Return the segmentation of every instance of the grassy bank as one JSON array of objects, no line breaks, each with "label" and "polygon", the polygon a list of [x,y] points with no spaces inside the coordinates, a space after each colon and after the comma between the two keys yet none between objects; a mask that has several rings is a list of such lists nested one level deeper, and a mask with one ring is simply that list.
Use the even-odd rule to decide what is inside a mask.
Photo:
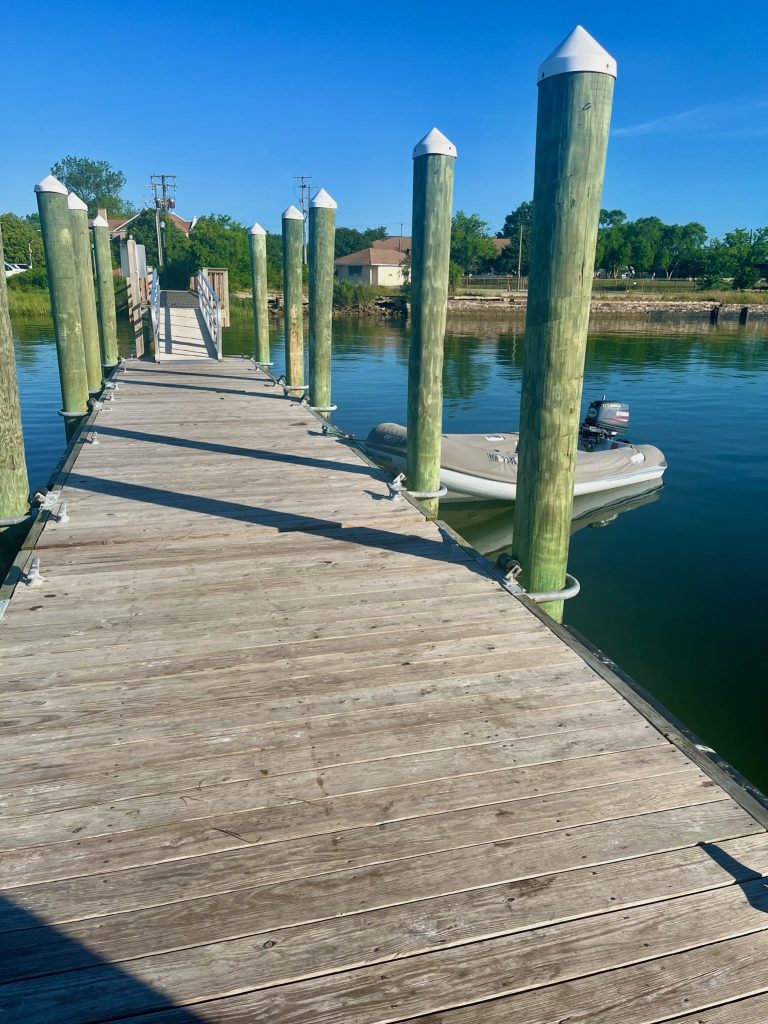
[{"label": "grassy bank", "polygon": [[[13,286],[12,282],[20,281],[20,275],[11,279],[7,291],[10,317],[51,317],[52,313],[49,293],[47,286],[24,287]],[[118,315],[127,315],[128,302],[127,297],[127,283],[124,278],[116,276],[113,278],[116,307]]]},{"label": "grassy bank", "polygon": [[[743,290],[696,287],[693,281],[672,280],[668,281],[593,279],[592,301],[645,302],[673,303],[678,302],[703,302],[746,305],[762,305],[768,303],[768,288]],[[514,297],[524,299],[528,296],[525,288],[520,292],[490,287],[461,287],[453,293],[456,297]]]},{"label": "grassy bank", "polygon": [[36,316],[51,317],[51,307],[49,295],[47,289],[21,290],[8,288],[8,304],[11,317],[20,316]]},{"label": "grassy bank", "polygon": [[597,301],[662,302],[666,303],[685,302],[703,302],[745,305],[762,305],[768,303],[768,289],[741,290],[727,289],[697,289],[691,286],[687,288],[642,287],[641,283],[625,288],[605,288],[603,281],[596,281],[592,291],[592,298]]}]

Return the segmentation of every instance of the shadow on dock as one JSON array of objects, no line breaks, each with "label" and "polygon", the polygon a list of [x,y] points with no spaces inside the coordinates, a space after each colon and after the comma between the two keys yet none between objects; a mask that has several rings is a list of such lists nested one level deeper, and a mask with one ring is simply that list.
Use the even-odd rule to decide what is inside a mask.
[{"label": "shadow on dock", "polygon": [[[6,898],[0,898],[0,923],[4,952],[0,975],[0,1016],[7,1021],[44,1021],[48,1024],[82,1024],[86,1021],[121,1019],[127,1015],[174,1009],[173,1024],[202,1024],[203,1018],[171,1001],[167,996],[132,976],[129,961],[125,969],[107,960]],[[67,998],[70,991],[82,992],[83,987],[88,989],[88,1000]]]},{"label": "shadow on dock", "polygon": [[213,453],[243,457],[292,465],[296,465],[360,475],[375,476],[375,472],[363,464],[357,465],[328,460],[252,448],[246,448],[205,441],[194,440],[103,425],[99,424],[99,435],[121,437],[144,442],[205,451]]},{"label": "shadow on dock", "polygon": [[[438,542],[422,537],[412,538],[415,547],[403,546],[403,537],[401,533],[363,525],[346,526],[343,522],[233,502],[222,499],[198,496],[152,487],[77,475],[71,483],[79,489],[173,509],[269,527],[278,533],[291,532],[306,532],[314,535],[331,534],[336,539],[363,547],[380,549],[389,552],[396,548],[417,558],[432,561],[455,561],[451,556],[453,541],[444,534]],[[486,573],[478,563],[469,560],[462,563],[469,571],[487,577]]]},{"label": "shadow on dock", "polygon": [[732,876],[750,904],[753,908],[764,913],[768,913],[768,879],[755,870],[748,867],[724,851],[721,847],[714,843],[700,842],[698,846],[715,862]]}]

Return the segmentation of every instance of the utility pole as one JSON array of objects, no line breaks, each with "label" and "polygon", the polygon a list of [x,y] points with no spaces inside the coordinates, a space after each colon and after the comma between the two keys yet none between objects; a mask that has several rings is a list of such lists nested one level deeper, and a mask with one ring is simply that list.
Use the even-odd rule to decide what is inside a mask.
[{"label": "utility pole", "polygon": [[154,202],[158,251],[158,269],[164,268],[165,260],[165,239],[161,223],[161,211],[167,211],[175,209],[176,175],[160,174],[152,174],[148,187],[152,193]]},{"label": "utility pole", "polygon": [[521,274],[522,252],[523,228],[522,221],[519,226],[519,241],[518,262],[517,279],[518,277],[517,290],[519,293],[521,289]]},{"label": "utility pole", "polygon": [[309,204],[312,199],[310,182],[312,175],[298,175],[293,178],[299,182],[297,186],[301,211],[303,216],[302,239],[302,261],[305,266],[307,263],[307,236],[308,212]]}]

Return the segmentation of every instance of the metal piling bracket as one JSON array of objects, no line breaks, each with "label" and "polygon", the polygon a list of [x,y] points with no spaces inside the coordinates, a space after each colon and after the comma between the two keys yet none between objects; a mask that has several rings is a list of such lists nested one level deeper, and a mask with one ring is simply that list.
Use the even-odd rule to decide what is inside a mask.
[{"label": "metal piling bracket", "polygon": [[40,557],[34,557],[31,562],[29,570],[23,575],[22,580],[25,586],[32,587],[36,587],[41,586],[44,580],[40,573]]}]

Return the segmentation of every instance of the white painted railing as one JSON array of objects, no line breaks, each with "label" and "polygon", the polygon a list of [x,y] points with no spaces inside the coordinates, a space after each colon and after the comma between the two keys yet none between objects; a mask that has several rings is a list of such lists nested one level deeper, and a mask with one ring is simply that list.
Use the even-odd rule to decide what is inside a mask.
[{"label": "white painted railing", "polygon": [[157,268],[153,269],[149,300],[151,319],[155,356],[155,361],[159,362],[160,356],[160,321],[161,315],[159,278]]},{"label": "white painted railing", "polygon": [[200,309],[216,349],[218,359],[222,359],[222,321],[221,306],[217,296],[206,276],[202,271],[198,271],[196,278],[196,289],[200,303]]}]

